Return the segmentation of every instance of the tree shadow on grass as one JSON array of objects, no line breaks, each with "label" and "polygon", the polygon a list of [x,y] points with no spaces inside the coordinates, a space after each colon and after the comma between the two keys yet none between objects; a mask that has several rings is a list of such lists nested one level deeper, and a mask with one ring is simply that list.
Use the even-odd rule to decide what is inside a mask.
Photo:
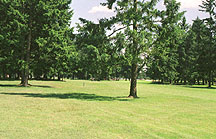
[{"label": "tree shadow on grass", "polygon": [[207,87],[203,87],[195,86],[187,86],[185,87],[191,88],[204,89],[216,89],[216,87],[210,87],[212,88]]},{"label": "tree shadow on grass", "polygon": [[[20,85],[15,85],[5,84],[0,84],[0,87],[24,87]],[[32,85],[28,87],[35,87],[48,88],[53,88],[51,86],[39,85]]]},{"label": "tree shadow on grass", "polygon": [[181,84],[182,83],[176,84],[171,84],[167,82],[166,83],[156,82],[139,82],[139,84],[145,84],[160,85],[166,85],[179,86],[183,87],[192,88],[197,89],[195,88],[200,89],[216,89],[216,86],[212,86],[211,88],[203,86],[196,86]]},{"label": "tree shadow on grass", "polygon": [[18,95],[27,97],[44,98],[48,98],[65,99],[76,99],[80,100],[95,101],[129,101],[132,99],[127,99],[126,97],[122,98],[118,97],[100,96],[95,94],[79,93],[72,93],[56,94],[53,93],[49,94],[32,93],[0,93],[0,94],[9,95]]},{"label": "tree shadow on grass", "polygon": [[138,84],[143,84],[156,85],[169,85],[171,84],[167,82],[163,83],[159,82],[155,82],[151,81],[153,82],[138,82]]}]

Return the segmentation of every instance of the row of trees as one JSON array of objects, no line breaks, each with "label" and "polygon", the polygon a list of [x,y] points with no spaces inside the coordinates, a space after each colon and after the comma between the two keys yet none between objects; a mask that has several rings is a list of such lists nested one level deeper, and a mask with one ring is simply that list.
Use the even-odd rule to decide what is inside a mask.
[{"label": "row of trees", "polygon": [[58,1],[52,0],[17,0],[13,1],[7,0],[0,0],[0,20],[1,18],[0,27],[0,61],[1,69],[0,67],[1,78],[5,78],[7,75],[12,78],[17,78],[21,77],[22,80],[21,83],[24,86],[28,86],[28,79],[30,74],[37,78],[43,75],[45,79],[49,75],[47,74],[62,76],[63,72],[67,72],[67,67],[68,59],[73,56],[73,43],[71,37],[72,31],[69,27],[70,20],[72,16],[69,5],[71,2],[71,0],[62,0]]},{"label": "row of trees", "polygon": [[[153,46],[152,53],[148,67],[148,74],[152,79],[156,79],[162,82],[166,81],[178,83],[180,82],[192,84],[198,83],[199,84],[205,84],[207,81],[210,88],[214,83],[216,75],[216,40],[215,36],[216,30],[216,18],[215,0],[209,0],[205,1],[204,0],[200,10],[209,14],[209,17],[201,21],[198,17],[193,23],[192,26],[188,26],[184,20],[179,23],[173,23],[177,25],[172,25],[172,20],[168,18],[167,22],[162,23],[162,30],[167,30],[164,32],[160,31],[158,39],[164,39],[164,41],[158,40],[158,44],[156,40],[156,44],[157,45]],[[172,16],[178,17],[177,13]],[[171,35],[162,34],[164,33],[168,33]]]},{"label": "row of trees", "polygon": [[129,97],[137,97],[137,78],[141,72],[152,79],[159,80],[163,82],[177,83],[181,82],[193,84],[197,81],[199,83],[203,83],[208,82],[210,87],[216,76],[216,44],[215,39],[216,25],[216,15],[215,8],[216,4],[214,0],[204,0],[200,9],[204,12],[209,13],[209,18],[202,20],[198,19],[194,20],[192,27],[188,25],[184,16],[184,12],[179,12],[180,4],[173,0],[164,0],[165,10],[160,10],[155,8],[159,0],[140,1],[138,0],[108,0],[103,5],[109,8],[115,8],[116,15],[109,19],[101,19],[98,24],[92,22],[85,19],[80,19],[81,23],[77,25],[77,34],[73,34],[73,28],[69,28],[72,15],[69,5],[72,0],[62,0],[58,1],[52,0],[34,0],[30,1],[22,0],[11,1],[7,0],[1,0],[0,3],[1,20],[0,25],[0,78],[21,78],[22,86],[28,86],[28,78],[45,79],[60,79],[65,77],[72,78],[101,80],[113,78],[123,78],[130,79],[131,83]]}]

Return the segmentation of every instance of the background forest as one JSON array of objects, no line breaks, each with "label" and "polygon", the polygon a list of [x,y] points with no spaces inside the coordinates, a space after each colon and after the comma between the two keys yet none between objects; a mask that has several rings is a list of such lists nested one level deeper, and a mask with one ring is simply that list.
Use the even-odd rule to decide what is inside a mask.
[{"label": "background forest", "polygon": [[192,25],[187,24],[184,12],[179,12],[180,4],[175,0],[164,0],[165,9],[161,10],[154,8],[159,0],[153,0],[142,2],[138,0],[108,0],[107,3],[102,3],[102,5],[115,9],[116,16],[106,19],[101,19],[98,24],[92,22],[85,19],[80,19],[81,23],[76,26],[77,33],[73,33],[75,29],[70,27],[71,17],[73,16],[73,12],[70,7],[71,0],[62,0],[58,1],[52,0],[33,0],[29,1],[21,0],[16,0],[12,1],[6,0],[0,0],[0,79],[21,79],[21,85],[28,86],[28,79],[52,80],[56,79],[63,80],[63,78],[92,80],[131,79],[131,86],[130,95],[136,97],[136,78],[157,80],[162,83],[179,84],[208,84],[209,87],[215,83],[216,76],[216,0],[203,0],[200,10],[209,14],[208,18],[202,20],[198,18],[193,21]]}]

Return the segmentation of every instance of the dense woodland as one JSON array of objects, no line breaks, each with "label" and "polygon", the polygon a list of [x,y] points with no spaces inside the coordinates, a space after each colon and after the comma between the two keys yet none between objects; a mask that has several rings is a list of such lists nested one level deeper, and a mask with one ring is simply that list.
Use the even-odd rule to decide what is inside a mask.
[{"label": "dense woodland", "polygon": [[180,4],[174,0],[164,0],[165,10],[155,9],[158,0],[141,1],[137,0],[107,0],[107,3],[102,3],[102,5],[114,8],[116,14],[113,18],[99,20],[98,25],[85,19],[80,19],[80,24],[75,28],[70,28],[70,22],[74,12],[70,8],[71,0],[33,0],[29,1],[25,0],[0,0],[0,79],[21,79],[21,85],[28,86],[28,79],[35,79],[52,80],[56,79],[61,80],[64,78],[94,80],[126,79],[130,79],[131,83],[130,96],[137,97],[136,84],[137,78],[146,78],[155,80],[162,83],[179,84],[208,84],[209,87],[215,83],[216,79],[216,4],[215,0],[203,0],[200,10],[208,14],[208,18],[204,19],[195,19],[191,25],[187,23],[184,12],[180,12]]}]

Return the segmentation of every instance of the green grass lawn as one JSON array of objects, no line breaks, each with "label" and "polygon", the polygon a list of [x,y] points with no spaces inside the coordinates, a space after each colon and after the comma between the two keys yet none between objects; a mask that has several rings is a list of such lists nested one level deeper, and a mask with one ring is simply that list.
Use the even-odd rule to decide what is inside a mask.
[{"label": "green grass lawn", "polygon": [[204,86],[185,86],[163,85],[154,84],[144,81],[139,81],[138,86],[138,93],[139,99],[130,99],[126,98],[129,93],[129,82],[125,81],[103,81],[99,82],[87,81],[73,81],[67,80],[66,82],[50,81],[29,81],[33,86],[25,88],[16,86],[20,81],[0,81],[0,139],[13,139],[42,138],[71,139],[91,139],[95,138],[106,139],[115,139],[119,138],[126,139],[165,138],[184,138],[188,139],[203,138],[216,138],[216,87],[212,89],[205,88]]}]

